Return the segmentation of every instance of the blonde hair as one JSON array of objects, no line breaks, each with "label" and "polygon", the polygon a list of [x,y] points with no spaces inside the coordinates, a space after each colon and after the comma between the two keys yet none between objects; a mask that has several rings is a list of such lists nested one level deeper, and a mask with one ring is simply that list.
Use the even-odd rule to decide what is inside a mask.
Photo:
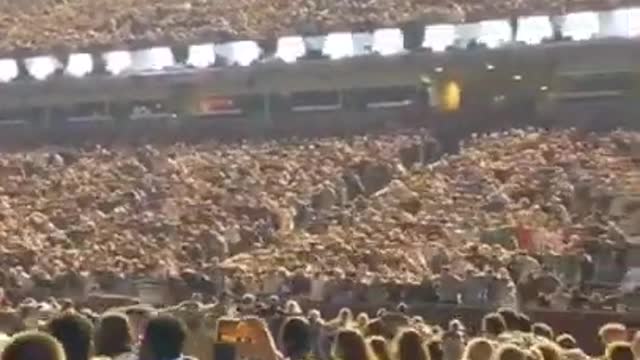
[{"label": "blonde hair", "polygon": [[626,333],[627,329],[627,328],[624,324],[618,323],[607,323],[600,328],[598,332],[598,335],[602,341],[606,343],[610,342],[611,341],[607,338],[611,335],[615,333]]},{"label": "blonde hair", "polygon": [[475,338],[469,342],[465,348],[463,359],[466,360],[488,360],[492,358],[494,352],[494,348],[491,342],[484,338]]},{"label": "blonde hair", "polygon": [[[495,360],[528,360],[528,355],[526,351],[512,344],[507,344],[500,346],[496,352]],[[531,356],[534,357],[536,356]]]}]

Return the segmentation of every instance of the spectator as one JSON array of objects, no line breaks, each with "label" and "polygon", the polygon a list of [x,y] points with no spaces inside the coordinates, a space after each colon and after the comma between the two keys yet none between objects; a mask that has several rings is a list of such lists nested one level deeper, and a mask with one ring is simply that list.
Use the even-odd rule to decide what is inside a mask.
[{"label": "spectator", "polygon": [[504,318],[498,313],[491,313],[484,316],[482,322],[482,328],[484,335],[491,339],[495,339],[507,330]]},{"label": "spectator", "polygon": [[521,330],[521,323],[518,314],[514,310],[510,309],[503,308],[498,310],[498,314],[502,317],[507,330],[512,331]]},{"label": "spectator", "polygon": [[61,343],[64,349],[67,360],[89,360],[92,348],[93,326],[85,317],[73,312],[67,312],[53,319],[48,323],[47,328],[48,332]]},{"label": "spectator", "polygon": [[631,348],[630,344],[628,342],[616,341],[618,342],[613,342],[608,345],[606,350],[605,357],[606,360],[634,360],[634,355]]},{"label": "spectator", "polygon": [[563,349],[568,350],[577,348],[577,343],[574,337],[569,334],[564,333],[559,335],[556,339],[556,343]]},{"label": "spectator", "polygon": [[421,336],[414,330],[404,330],[398,334],[397,338],[394,341],[395,354],[394,358],[398,360],[429,360],[427,349],[424,348]]},{"label": "spectator", "polygon": [[631,348],[634,354],[636,360],[640,360],[640,332],[636,331],[632,340],[631,344]]},{"label": "spectator", "polygon": [[344,329],[339,331],[336,337],[333,350],[333,357],[345,360],[367,360],[374,359],[374,355],[370,351],[364,339],[361,334],[354,330]]},{"label": "spectator", "polygon": [[602,326],[598,331],[598,335],[601,341],[605,347],[612,343],[622,341],[627,341],[628,339],[627,327],[623,324],[617,323],[609,323]]},{"label": "spectator", "polygon": [[175,317],[163,315],[152,318],[148,323],[144,335],[141,347],[141,360],[185,359],[182,353],[184,344],[186,339],[186,329],[184,323]]},{"label": "spectator", "polygon": [[550,342],[540,343],[535,345],[534,347],[542,356],[542,360],[561,360],[561,354],[560,350],[554,343]]},{"label": "spectator", "polygon": [[496,360],[527,360],[527,355],[525,350],[521,349],[514,345],[508,344],[500,346],[496,353]]},{"label": "spectator", "polygon": [[387,341],[382,337],[378,336],[374,336],[367,339],[367,342],[376,360],[392,360],[391,355],[388,348]]},{"label": "spectator", "polygon": [[100,356],[107,356],[114,360],[131,360],[136,358],[133,352],[133,342],[130,325],[126,316],[116,313],[104,314],[100,319],[96,328],[95,335],[95,355]]},{"label": "spectator", "polygon": [[534,334],[543,337],[552,341],[553,341],[555,336],[554,337],[553,329],[548,325],[544,323],[537,322],[532,325],[532,330]]},{"label": "spectator", "polygon": [[312,341],[310,324],[304,318],[298,317],[291,317],[285,321],[281,329],[279,338],[280,348],[285,357],[292,360],[298,360],[305,359],[310,353],[312,349]]},{"label": "spectator", "polygon": [[494,351],[492,343],[486,339],[481,338],[477,338],[472,340],[466,345],[465,352],[463,358],[465,360],[488,360],[492,359],[493,353]]},{"label": "spectator", "polygon": [[2,351],[1,360],[66,360],[64,349],[61,344],[53,337],[44,333],[38,332],[26,332],[15,335],[13,338]]}]

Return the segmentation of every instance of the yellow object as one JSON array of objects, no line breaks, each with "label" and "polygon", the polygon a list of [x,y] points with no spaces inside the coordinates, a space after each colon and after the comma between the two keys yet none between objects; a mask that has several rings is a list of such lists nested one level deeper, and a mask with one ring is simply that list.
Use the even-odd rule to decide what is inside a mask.
[{"label": "yellow object", "polygon": [[459,110],[461,102],[461,90],[459,85],[454,81],[450,81],[445,83],[442,89],[441,98],[442,98],[441,105],[442,110],[447,111],[455,111]]}]

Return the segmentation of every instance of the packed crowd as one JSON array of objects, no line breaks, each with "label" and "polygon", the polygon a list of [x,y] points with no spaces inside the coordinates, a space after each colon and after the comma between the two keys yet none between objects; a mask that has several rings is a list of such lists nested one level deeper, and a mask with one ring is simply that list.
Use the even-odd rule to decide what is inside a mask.
[{"label": "packed crowd", "polygon": [[451,320],[445,328],[431,323],[419,316],[411,316],[403,304],[393,311],[380,309],[373,319],[363,312],[354,317],[349,308],[343,308],[334,319],[324,319],[318,310],[310,310],[306,315],[295,301],[289,301],[282,308],[277,302],[260,308],[250,301],[237,306],[219,303],[204,305],[196,301],[189,301],[172,308],[157,309],[145,306],[112,309],[101,315],[84,310],[77,311],[71,303],[50,303],[49,317],[32,320],[43,311],[25,304],[16,327],[10,328],[6,316],[0,323],[5,331],[0,340],[1,360],[68,360],[111,359],[129,360],[204,359],[229,360],[246,358],[272,360],[280,359],[353,360],[571,360],[632,360],[640,358],[640,333],[634,334],[621,323],[607,323],[598,332],[602,354],[597,356],[588,355],[570,333],[558,333],[546,323],[533,322],[524,314],[505,308],[483,316],[480,326],[472,324],[478,330],[472,331],[459,319]]},{"label": "packed crowd", "polygon": [[149,279],[167,283],[172,293],[188,298],[193,292],[215,297],[222,293],[299,296],[312,301],[339,304],[392,301],[462,303],[470,305],[512,306],[517,302],[564,308],[585,305],[584,298],[594,296],[603,307],[608,294],[593,293],[590,284],[598,277],[610,282],[620,281],[626,270],[624,257],[628,236],[637,235],[637,217],[625,213],[612,215],[607,212],[615,196],[639,190],[637,158],[631,152],[638,142],[636,133],[619,132],[600,137],[572,131],[549,132],[516,130],[469,139],[459,154],[439,157],[439,144],[425,134],[381,134],[347,139],[295,140],[261,143],[185,145],[123,149],[62,149],[4,154],[0,160],[0,265],[0,284],[9,303],[28,297],[45,298],[49,296],[81,298],[89,292],[135,295],[137,281]]},{"label": "packed crowd", "polygon": [[4,0],[0,3],[0,31],[3,35],[0,45],[0,51],[5,52],[24,49],[41,51],[82,49],[97,45],[110,46],[126,44],[140,45],[167,42],[219,41],[232,38],[263,39],[308,32],[350,31],[395,25],[412,20],[431,22],[474,20],[510,16],[514,14],[531,14],[611,8],[634,2],[627,0],[610,0],[606,2],[591,0],[522,0],[479,1],[475,0],[443,1],[389,0],[364,1],[358,0],[288,0],[284,1],[264,0],[247,0],[227,2],[208,0],[179,1],[175,0],[154,1],[142,0],[32,0],[26,1]]}]

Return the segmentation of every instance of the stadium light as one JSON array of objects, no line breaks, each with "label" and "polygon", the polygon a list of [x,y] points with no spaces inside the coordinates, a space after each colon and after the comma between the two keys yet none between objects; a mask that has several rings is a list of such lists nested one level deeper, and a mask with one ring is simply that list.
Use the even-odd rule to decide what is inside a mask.
[{"label": "stadium light", "polygon": [[66,68],[65,73],[74,77],[81,77],[85,76],[89,74],[93,71],[93,60],[91,54],[87,53],[77,53],[69,55]]},{"label": "stadium light", "polygon": [[250,41],[241,41],[231,42],[215,46],[216,55],[219,55],[227,60],[230,65],[248,66],[260,58],[261,50],[255,41]]},{"label": "stadium light", "polygon": [[489,48],[495,48],[511,41],[512,31],[511,26],[508,20],[487,20],[479,23],[480,27],[480,34],[477,39],[479,43],[486,45]]},{"label": "stadium light", "polygon": [[114,51],[108,52],[103,55],[103,58],[106,63],[106,70],[113,75],[117,75],[130,68],[132,64],[132,59],[131,54],[127,51],[118,50],[120,51]]},{"label": "stadium light", "polygon": [[565,16],[562,28],[562,35],[576,41],[587,40],[592,38],[600,33],[600,22],[598,14],[594,12],[580,12],[576,13],[570,13]]},{"label": "stadium light", "polygon": [[17,78],[19,74],[19,69],[17,61],[14,59],[0,59],[0,82],[6,83],[11,81]]},{"label": "stadium light", "polygon": [[304,56],[306,52],[305,42],[301,36],[287,36],[279,38],[277,44],[276,57],[282,60],[287,63],[292,63],[297,61],[297,59]]},{"label": "stadium light", "polygon": [[354,56],[368,55],[372,52],[373,44],[373,34],[365,32],[360,33],[353,33],[352,38],[354,49]]},{"label": "stadium light", "polygon": [[422,46],[425,48],[429,48],[435,52],[440,52],[445,51],[448,47],[453,45],[455,41],[456,34],[456,30],[454,25],[448,24],[440,24],[436,25],[425,26],[425,31],[424,38]]},{"label": "stadium light", "polygon": [[516,37],[516,41],[525,43],[531,45],[540,44],[543,40],[553,38],[553,28],[549,17],[545,16],[530,16],[528,17],[524,17],[518,18],[518,23]]},{"label": "stadium light", "polygon": [[600,27],[600,37],[635,37],[640,35],[640,8],[626,8],[624,9],[618,9],[611,11],[599,13]]},{"label": "stadium light", "polygon": [[386,56],[395,54],[400,53],[404,51],[404,42],[403,35],[402,31],[398,28],[386,28],[375,30],[373,34],[373,41],[372,50],[377,53],[381,55]]},{"label": "stadium light", "polygon": [[456,25],[455,30],[455,37],[454,44],[456,47],[465,48],[473,41],[477,40],[482,34],[482,28],[480,23],[466,23],[462,24]]},{"label": "stadium light", "polygon": [[131,65],[131,71],[155,71],[170,67],[175,66],[175,59],[170,47],[151,47],[153,48],[139,50],[132,52],[131,55],[132,60]]},{"label": "stadium light", "polygon": [[333,60],[339,59],[347,57],[352,57],[354,54],[354,45],[353,41],[352,34],[347,32],[340,32],[338,33],[331,33],[327,35],[323,48],[323,54],[327,56]]},{"label": "stadium light", "polygon": [[51,76],[58,69],[62,67],[62,65],[55,57],[46,55],[47,56],[38,56],[26,59],[25,62],[26,67],[30,75],[34,78],[38,80],[44,80]]},{"label": "stadium light", "polygon": [[199,68],[204,68],[215,65],[216,56],[214,48],[215,44],[199,44],[189,46],[188,53],[187,64],[194,67]]}]

